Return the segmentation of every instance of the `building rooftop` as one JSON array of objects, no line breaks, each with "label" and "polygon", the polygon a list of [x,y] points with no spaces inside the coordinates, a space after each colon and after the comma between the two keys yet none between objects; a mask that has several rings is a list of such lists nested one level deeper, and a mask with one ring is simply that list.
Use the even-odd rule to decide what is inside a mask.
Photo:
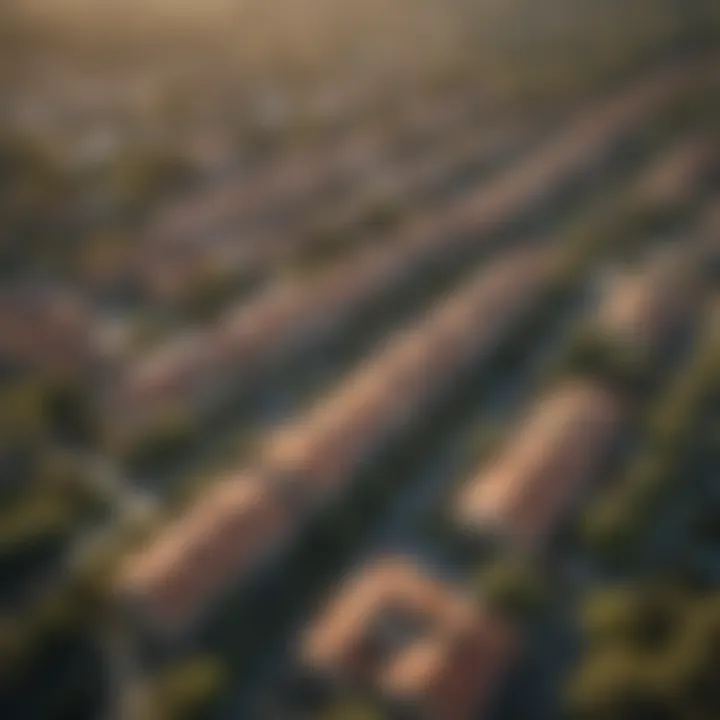
[{"label": "building rooftop", "polygon": [[427,573],[410,559],[401,557],[382,557],[358,572],[346,581],[299,640],[298,662],[303,672],[318,676],[343,687],[370,690],[392,703],[411,710],[418,718],[463,720],[477,717],[489,700],[511,660],[518,650],[519,639],[515,631],[499,617],[492,616],[469,596]]},{"label": "building rooftop", "polygon": [[536,403],[497,455],[456,496],[452,511],[455,522],[467,533],[496,532],[529,549],[537,547],[550,535],[573,501],[598,471],[616,439],[624,417],[624,408],[619,398],[610,391],[590,381],[571,380],[565,382]]},{"label": "building rooftop", "polygon": [[267,482],[250,474],[221,479],[176,522],[172,523],[147,547],[128,557],[120,571],[116,587],[119,600],[129,608],[143,624],[171,636],[182,633],[200,619],[199,612],[221,595],[225,588],[232,585],[233,579],[248,571],[282,539],[289,528],[291,520],[289,511],[270,490]]},{"label": "building rooftop", "polygon": [[629,272],[620,274],[611,284],[598,309],[595,326],[598,331],[612,340],[621,340],[652,354],[663,351],[686,325],[699,298],[698,285],[694,270],[684,257],[680,257],[675,251],[660,255],[651,262]]}]

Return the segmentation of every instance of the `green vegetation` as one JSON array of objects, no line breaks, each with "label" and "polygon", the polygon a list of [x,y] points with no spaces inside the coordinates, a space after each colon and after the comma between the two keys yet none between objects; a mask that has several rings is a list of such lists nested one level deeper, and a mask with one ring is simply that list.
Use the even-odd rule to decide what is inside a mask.
[{"label": "green vegetation", "polygon": [[196,177],[195,168],[191,162],[179,156],[165,153],[147,151],[141,154],[120,156],[117,161],[106,169],[108,190],[111,196],[125,213],[138,213],[155,204],[165,196],[171,195],[190,184]]},{"label": "green vegetation", "polygon": [[36,451],[48,442],[57,441],[90,446],[97,441],[95,419],[91,401],[80,379],[67,376],[34,374],[15,378],[0,385],[0,452],[17,453]]},{"label": "green vegetation", "polygon": [[183,720],[202,717],[216,699],[219,693],[228,680],[223,665],[214,658],[206,656],[198,656],[177,662],[168,667],[157,677],[151,681],[149,690],[151,717],[160,720]]},{"label": "green vegetation", "polygon": [[56,437],[65,442],[78,445],[93,446],[100,440],[97,431],[97,420],[92,401],[84,387],[81,378],[66,376],[57,376],[47,378],[42,389],[45,413]]},{"label": "green vegetation", "polygon": [[[67,220],[66,204],[72,188],[72,180],[55,155],[44,143],[25,134],[3,133],[0,137],[0,215],[2,219],[0,230],[0,267],[5,275],[20,268],[29,260],[41,264],[63,264],[62,252],[64,243],[63,228]],[[29,246],[34,250],[28,254]]]},{"label": "green vegetation", "polygon": [[385,714],[375,705],[370,703],[366,700],[348,698],[335,703],[319,712],[313,720],[384,720]]},{"label": "green vegetation", "polygon": [[598,378],[630,397],[642,397],[651,386],[657,369],[654,359],[635,344],[607,337],[602,333],[591,328],[583,328],[571,344],[564,362],[567,371]]},{"label": "green vegetation", "polygon": [[716,372],[718,357],[718,344],[710,329],[707,337],[701,336],[691,357],[680,371],[676,379],[650,410],[642,448],[623,475],[593,506],[581,522],[581,534],[588,547],[599,553],[629,559],[628,546],[642,532],[656,507],[672,484],[682,479],[683,463],[696,426],[695,419],[706,406],[709,389],[717,386]]},{"label": "green vegetation", "polygon": [[[583,648],[579,664],[570,673],[566,696],[568,715],[579,720],[609,720],[714,718],[720,705],[716,675],[720,660],[720,596],[717,591],[717,568],[702,562],[708,551],[716,558],[717,528],[717,504],[702,491],[702,474],[717,472],[720,455],[708,439],[718,407],[718,346],[714,327],[707,328],[685,365],[649,414],[644,442],[627,471],[585,518],[584,536],[591,550],[611,568],[611,578],[589,590],[579,609]],[[662,527],[679,512],[675,506],[684,507],[685,518],[678,528]],[[618,571],[628,579],[617,580]]]},{"label": "green vegetation", "polygon": [[573,675],[567,690],[567,701],[571,717],[592,720],[655,718],[682,719],[689,717],[712,718],[717,707],[717,687],[715,675],[718,666],[720,633],[720,595],[691,593],[676,586],[657,587],[650,583],[621,589],[613,589],[593,594],[584,607],[584,624],[589,643],[584,659]]},{"label": "green vegetation", "polygon": [[39,498],[33,495],[33,498],[26,498],[9,508],[4,509],[0,521],[0,557],[5,558],[16,555],[23,548],[41,543],[45,544],[55,542],[60,538],[65,536],[73,529],[76,516],[68,503],[53,497]]},{"label": "green vegetation", "polygon": [[122,447],[119,452],[123,462],[127,467],[138,471],[156,466],[176,454],[188,448],[197,436],[198,429],[189,412],[181,412],[172,410],[153,422],[151,426],[143,430],[143,434],[133,439],[129,444],[123,443]]},{"label": "green vegetation", "polygon": [[211,322],[219,313],[223,309],[233,302],[237,303],[243,295],[251,290],[259,280],[255,275],[249,272],[244,275],[230,272],[223,268],[209,268],[197,267],[184,285],[177,304],[178,311],[183,318],[190,322]]},{"label": "green vegetation", "polygon": [[56,640],[76,637],[94,616],[94,609],[70,582],[57,588],[47,589],[40,597],[34,598],[16,613],[0,615],[0,687],[11,685],[33,670],[33,664]]},{"label": "green vegetation", "polygon": [[519,623],[523,624],[537,614],[547,601],[547,590],[545,582],[537,568],[533,567],[530,561],[523,558],[509,556],[494,561],[479,570],[477,581],[477,592],[484,604]]}]

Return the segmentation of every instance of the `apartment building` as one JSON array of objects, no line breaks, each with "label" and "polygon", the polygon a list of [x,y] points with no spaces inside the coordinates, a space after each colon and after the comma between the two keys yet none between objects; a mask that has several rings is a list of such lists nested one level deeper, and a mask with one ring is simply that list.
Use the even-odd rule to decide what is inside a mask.
[{"label": "apartment building", "polygon": [[479,536],[488,533],[509,540],[510,544],[530,550],[542,547],[574,502],[598,474],[611,452],[625,420],[625,409],[622,402],[613,392],[590,380],[571,379],[562,383],[536,402],[507,442],[482,470],[459,491],[452,505],[452,519],[463,532],[471,536]]},{"label": "apartment building", "polygon": [[299,669],[305,676],[320,680],[337,690],[368,691],[404,712],[403,716],[429,720],[476,720],[481,717],[520,646],[518,633],[505,620],[483,608],[479,602],[459,589],[431,575],[409,558],[386,556],[373,561],[345,581],[300,638],[297,659]]}]

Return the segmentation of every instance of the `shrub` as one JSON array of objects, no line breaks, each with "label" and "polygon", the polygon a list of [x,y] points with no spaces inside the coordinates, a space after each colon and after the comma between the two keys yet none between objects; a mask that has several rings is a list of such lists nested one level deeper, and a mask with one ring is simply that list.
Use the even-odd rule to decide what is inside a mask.
[{"label": "shrub", "polygon": [[225,668],[214,658],[206,656],[199,656],[178,663],[168,668],[152,683],[151,692],[152,702],[160,717],[175,720],[203,717],[208,707],[216,698],[227,681]]},{"label": "shrub", "polygon": [[167,413],[142,435],[133,441],[121,451],[124,462],[134,469],[144,469],[168,460],[171,456],[188,448],[197,431],[196,425],[188,413],[174,411]]},{"label": "shrub", "polygon": [[491,564],[480,572],[476,588],[484,603],[506,615],[521,620],[525,620],[539,609],[546,598],[546,589],[535,569],[530,566],[529,562],[516,558],[503,558]]},{"label": "shrub", "polygon": [[659,720],[666,716],[662,703],[653,694],[651,656],[625,648],[614,646],[593,654],[585,660],[571,678],[566,688],[565,699],[571,717],[605,720]]},{"label": "shrub", "polygon": [[622,497],[608,497],[600,501],[581,519],[579,531],[582,542],[590,551],[598,555],[617,559],[623,555],[629,556],[628,545],[642,525],[644,519],[637,515],[633,506],[628,500]]}]

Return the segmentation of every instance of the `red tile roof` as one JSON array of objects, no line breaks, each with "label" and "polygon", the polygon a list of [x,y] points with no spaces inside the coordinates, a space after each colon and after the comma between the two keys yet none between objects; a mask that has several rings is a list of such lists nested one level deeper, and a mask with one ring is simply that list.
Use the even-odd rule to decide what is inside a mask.
[{"label": "red tile roof", "polygon": [[506,622],[484,610],[475,600],[428,574],[410,559],[399,557],[383,557],[347,580],[300,639],[299,662],[305,669],[345,685],[368,689],[390,700],[415,709],[420,718],[458,720],[477,718],[518,650],[519,636]]},{"label": "red tile roof", "polygon": [[677,253],[673,252],[656,258],[650,263],[637,270],[619,276],[609,289],[597,313],[596,326],[599,331],[612,339],[625,341],[651,353],[660,352],[679,329],[687,323],[699,298],[697,279],[694,279],[693,269]]},{"label": "red tile roof", "polygon": [[217,483],[175,523],[171,524],[150,546],[128,557],[120,572],[117,585],[119,595],[139,616],[140,621],[154,629],[174,634],[182,631],[193,623],[199,608],[211,602],[217,595],[218,587],[232,583],[233,579],[252,568],[276,546],[290,527],[290,512],[270,490],[269,485],[261,478],[249,474],[238,477],[229,477]]},{"label": "red tile roof", "polygon": [[616,437],[623,419],[623,405],[613,393],[589,381],[569,381],[538,401],[495,459],[458,493],[453,509],[455,521],[468,533],[478,533],[488,530],[496,531],[523,546],[533,548],[542,543],[554,529],[573,499],[577,497],[598,469]]}]

